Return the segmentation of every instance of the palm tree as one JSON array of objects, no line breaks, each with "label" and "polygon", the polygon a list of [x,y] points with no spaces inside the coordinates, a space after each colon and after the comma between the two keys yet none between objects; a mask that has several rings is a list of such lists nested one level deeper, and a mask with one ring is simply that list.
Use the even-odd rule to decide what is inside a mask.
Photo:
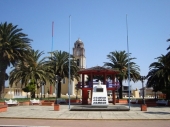
[{"label": "palm tree", "polygon": [[[24,61],[20,61],[16,64],[15,68],[11,71],[10,76],[10,84],[12,84],[16,83],[21,82],[22,85],[26,85],[29,84],[30,79],[31,81],[35,81],[37,85],[41,82],[39,81],[49,82],[53,80],[51,80],[54,75],[52,72],[47,71],[48,69],[44,64],[44,62],[45,58],[41,59],[39,58],[42,56],[43,52],[38,51],[40,50],[33,51],[35,50],[30,50],[29,57]],[[34,93],[33,98],[35,95]]]},{"label": "palm tree", "polygon": [[[120,86],[119,91],[119,98],[122,99],[122,87],[123,83],[122,85],[123,80],[127,80],[128,78],[128,53],[127,53],[124,51],[114,51],[116,52],[111,52],[109,53],[111,54],[107,55],[107,59],[111,60],[109,61],[111,62],[104,62],[104,66],[115,69],[118,69],[119,70],[119,74],[116,75],[116,77],[119,81]],[[135,65],[137,64],[131,61],[137,58],[129,58],[130,75],[130,79],[135,82],[139,80],[140,78],[140,74],[139,72],[140,70],[138,65]]]},{"label": "palm tree", "polygon": [[147,85],[148,87],[152,87],[154,88],[156,84],[156,89],[166,93],[166,99],[170,99],[170,72],[169,57],[166,56],[168,55],[162,55],[159,57],[157,57],[158,61],[156,62],[151,63],[149,67],[150,69],[150,70],[147,76],[148,78]]},{"label": "palm tree", "polygon": [[[168,60],[169,66],[170,64],[170,51],[166,54],[166,56]],[[169,46],[167,49],[168,50],[170,50],[170,45]],[[170,39],[168,39],[167,42],[170,42]]]},{"label": "palm tree", "polygon": [[147,77],[146,75],[147,80],[146,87],[148,88],[152,87],[154,92],[155,92],[155,100],[156,98],[156,91],[157,93],[160,89],[161,91],[161,85],[159,85],[160,83],[159,78],[156,74],[155,76],[156,71],[153,69],[149,71]]},{"label": "palm tree", "polygon": [[[167,42],[170,42],[170,39],[167,39]],[[170,49],[170,45],[167,49],[168,51]]]},{"label": "palm tree", "polygon": [[[45,63],[46,66],[50,68],[50,70],[53,70],[55,75],[58,77],[59,77],[58,80],[58,84],[57,97],[61,98],[61,80],[66,77],[68,78],[69,76],[69,53],[68,53],[64,51],[63,52],[61,51],[53,51],[55,52],[50,52],[51,56],[47,57],[48,59]],[[74,78],[79,79],[79,76],[77,72],[78,72],[79,68],[78,68],[73,56],[71,54],[70,57],[70,72],[71,80],[74,80]]]},{"label": "palm tree", "polygon": [[22,34],[22,29],[18,29],[16,24],[14,27],[12,23],[7,24],[9,23],[5,22],[0,24],[0,98],[2,97],[3,89],[4,91],[5,81],[6,70],[11,64],[14,65],[19,60],[23,60],[27,55],[28,50],[31,49],[30,42],[31,40],[27,38],[27,35],[23,33]]}]

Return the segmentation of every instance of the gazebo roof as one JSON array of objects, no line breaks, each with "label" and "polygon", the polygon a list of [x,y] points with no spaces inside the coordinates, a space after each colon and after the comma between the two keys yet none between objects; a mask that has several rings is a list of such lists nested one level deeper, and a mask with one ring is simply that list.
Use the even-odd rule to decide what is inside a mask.
[{"label": "gazebo roof", "polygon": [[78,72],[80,74],[89,74],[93,73],[94,74],[105,74],[103,73],[108,74],[117,74],[120,72],[117,70],[111,69],[99,66],[94,66],[96,67],[86,68],[88,69],[83,69]]}]

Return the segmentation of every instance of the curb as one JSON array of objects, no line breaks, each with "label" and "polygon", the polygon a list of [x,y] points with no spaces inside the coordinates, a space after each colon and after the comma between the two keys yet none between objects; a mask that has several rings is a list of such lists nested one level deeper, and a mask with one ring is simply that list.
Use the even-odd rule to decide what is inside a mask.
[{"label": "curb", "polygon": [[170,121],[170,119],[124,119],[126,118],[122,119],[73,119],[75,118],[72,119],[68,118],[70,119],[62,118],[30,118],[16,117],[0,117],[0,119],[30,119],[35,120],[33,119],[38,120],[36,119],[41,120],[81,120],[86,121],[91,120],[89,121],[93,120],[97,121],[100,120],[101,121],[102,120],[107,121],[105,120],[110,121],[150,121],[155,120],[153,121],[161,120],[165,120]]}]

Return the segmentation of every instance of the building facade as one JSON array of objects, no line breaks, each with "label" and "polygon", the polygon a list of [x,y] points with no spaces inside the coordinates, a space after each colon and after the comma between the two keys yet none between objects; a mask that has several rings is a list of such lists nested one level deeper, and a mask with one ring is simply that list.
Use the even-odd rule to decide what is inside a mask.
[{"label": "building facade", "polygon": [[[73,55],[75,58],[77,62],[77,66],[81,69],[85,69],[86,65],[86,61],[85,52],[84,44],[79,38],[74,44],[73,51]],[[36,91],[36,95],[39,99],[41,96],[45,97],[43,96],[47,97],[56,96],[56,86],[57,84],[50,85],[49,83],[44,84],[40,83],[37,85],[39,86],[37,90]],[[22,91],[21,84],[16,84],[18,85],[13,85],[12,88],[8,87],[9,88],[5,88],[4,97],[5,98],[24,98],[31,95],[30,94],[29,92],[28,94]],[[71,79],[70,89],[68,89],[68,78],[63,78],[61,82],[61,94],[65,95],[69,95],[67,94],[70,93],[70,95],[76,95],[78,93],[80,95],[81,95],[81,91],[79,89],[79,92],[76,91],[76,84],[78,84],[78,82],[75,78],[73,81]],[[51,88],[51,93],[49,92],[50,90]],[[81,80],[81,77],[80,78]]]}]

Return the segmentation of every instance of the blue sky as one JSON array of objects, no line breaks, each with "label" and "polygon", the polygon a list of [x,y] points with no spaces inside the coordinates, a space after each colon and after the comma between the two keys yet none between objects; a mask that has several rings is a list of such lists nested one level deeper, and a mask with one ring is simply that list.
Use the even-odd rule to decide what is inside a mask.
[{"label": "blue sky", "polygon": [[[118,0],[120,1],[112,0],[39,0],[29,0],[25,1],[17,0],[1,0],[0,3],[1,7],[0,9],[1,15],[0,22],[8,22],[18,26],[18,28],[22,28],[24,33],[28,34],[28,38],[33,39],[32,45],[33,49],[44,51],[45,55],[51,50],[52,44],[52,22],[54,22],[53,50],[69,51],[69,15],[71,15],[71,53],[75,41],[79,38],[84,42],[87,68],[98,65],[102,66],[104,62],[109,62],[106,56],[110,53],[108,52],[126,50],[127,52],[126,14],[128,15],[129,47],[129,52],[132,53],[132,57],[137,57],[135,61],[140,67],[141,71],[141,75],[147,75],[149,69],[149,65],[156,60],[154,59],[160,55],[168,53],[166,49],[169,44],[166,40],[170,37],[170,0]],[[135,84],[131,83],[133,88],[141,88],[141,81]],[[9,72],[8,68],[7,72]]]}]

